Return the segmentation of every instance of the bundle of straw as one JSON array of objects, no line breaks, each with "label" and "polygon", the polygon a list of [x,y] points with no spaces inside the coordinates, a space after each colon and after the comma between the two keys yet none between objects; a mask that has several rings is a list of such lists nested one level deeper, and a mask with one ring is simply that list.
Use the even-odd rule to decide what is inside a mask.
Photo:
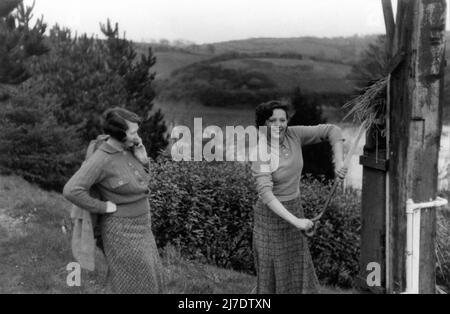
[{"label": "bundle of straw", "polygon": [[362,94],[346,103],[343,107],[344,110],[350,109],[346,116],[342,119],[344,120],[352,116],[355,123],[361,124],[365,122],[366,130],[377,124],[377,120],[381,117],[385,118],[386,114],[386,91],[388,83],[388,78],[386,77],[377,81],[372,85],[364,89]]}]

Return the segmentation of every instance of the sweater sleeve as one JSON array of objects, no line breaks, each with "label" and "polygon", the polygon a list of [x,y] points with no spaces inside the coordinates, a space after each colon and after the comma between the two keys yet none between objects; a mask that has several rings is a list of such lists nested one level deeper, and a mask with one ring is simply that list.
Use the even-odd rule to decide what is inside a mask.
[{"label": "sweater sleeve", "polygon": [[344,139],[341,128],[335,125],[329,124],[321,124],[314,126],[294,126],[290,127],[300,140],[302,146],[310,145],[322,142],[326,140],[332,145],[340,141],[345,141],[345,137]]},{"label": "sweater sleeve", "polygon": [[264,204],[267,204],[276,198],[272,191],[273,185],[272,174],[269,170],[270,167],[269,163],[259,162],[261,161],[256,161],[251,163],[251,170],[252,174],[255,179],[256,187],[258,194]]},{"label": "sweater sleeve", "polygon": [[102,201],[91,196],[89,192],[91,187],[102,180],[104,175],[103,168],[106,162],[102,155],[98,154],[93,154],[90,158],[83,163],[80,168],[69,180],[64,187],[63,194],[66,199],[78,206],[93,213],[105,213],[107,208],[106,202]]}]

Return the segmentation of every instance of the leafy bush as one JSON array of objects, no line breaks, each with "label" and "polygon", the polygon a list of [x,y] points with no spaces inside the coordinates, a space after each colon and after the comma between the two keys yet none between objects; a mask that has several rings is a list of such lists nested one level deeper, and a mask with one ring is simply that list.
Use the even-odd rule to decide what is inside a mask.
[{"label": "leafy bush", "polygon": [[[79,147],[79,140],[73,136],[75,132],[74,128],[58,124],[52,112],[59,107],[51,97],[45,99],[36,97],[24,99],[16,97],[14,103],[4,104],[0,113],[0,172],[5,173],[12,171],[16,174],[21,176],[30,182],[35,182],[48,189],[57,189],[64,185],[65,181],[73,174],[83,157],[83,153],[73,148]],[[30,107],[30,103],[35,104]]]},{"label": "leafy bush", "polygon": [[256,193],[252,187],[252,179],[248,167],[242,164],[222,162],[213,163],[201,162],[173,162],[167,159],[161,158],[152,170],[153,176],[150,186],[152,193],[150,200],[153,212],[152,223],[158,246],[163,247],[169,244],[177,245],[183,254],[191,258],[229,268],[251,272],[253,268],[253,258],[251,253],[252,219],[252,206],[255,201]]},{"label": "leafy bush", "polygon": [[[320,222],[316,235],[310,239],[310,247],[317,273],[320,279],[328,284],[337,285],[344,287],[350,287],[354,285],[354,279],[357,275],[359,270],[360,236],[361,221],[360,220],[360,198],[357,191],[351,190],[341,193],[338,189]],[[321,209],[327,198],[333,182],[316,179],[309,175],[302,179],[301,186],[302,201],[306,217],[312,217]]]},{"label": "leafy bush", "polygon": [[[255,270],[252,251],[253,206],[257,197],[252,176],[248,165],[240,163],[222,162],[174,162],[166,158],[160,158],[152,167],[152,180],[150,186],[152,193],[150,199],[152,210],[152,226],[159,247],[163,247],[169,244],[177,246],[185,257],[253,274]],[[338,284],[344,287],[352,285],[354,276],[358,273],[359,235],[358,195],[354,192],[337,196],[322,220],[322,225],[317,234],[311,241],[311,250],[319,278],[329,284]],[[301,188],[304,207],[308,217],[319,210],[324,202],[330,186],[308,176],[302,180]]]}]

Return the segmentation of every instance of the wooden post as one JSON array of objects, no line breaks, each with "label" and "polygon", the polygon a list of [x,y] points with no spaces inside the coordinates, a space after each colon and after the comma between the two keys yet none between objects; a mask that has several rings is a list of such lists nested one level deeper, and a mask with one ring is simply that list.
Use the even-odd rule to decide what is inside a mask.
[{"label": "wooden post", "polygon": [[[359,286],[362,290],[367,290],[373,293],[385,293],[385,249],[386,227],[385,223],[386,203],[386,192],[385,194],[387,165],[386,156],[386,138],[381,136],[375,128],[371,128],[366,135],[366,143],[364,147],[364,154],[360,158],[360,164],[363,165],[363,181],[361,199],[361,248],[360,263]],[[380,267],[380,286],[368,286],[367,277],[374,270],[367,266],[372,263],[377,263]]]},{"label": "wooden post", "polygon": [[395,26],[394,17],[391,0],[382,0],[382,5],[385,23],[386,31],[386,50],[388,54],[388,59],[390,54],[392,52],[392,48],[394,40],[395,32]]},{"label": "wooden post", "polygon": [[[363,177],[361,201],[361,253],[359,262],[360,270],[358,281],[359,288],[375,293],[386,293],[386,191],[388,162],[386,154],[386,138],[376,131],[377,127],[383,128],[382,124],[371,128],[366,135],[366,143],[364,147],[364,154],[360,158],[360,163],[363,167]],[[395,31],[395,26],[391,0],[382,0],[382,4],[386,27],[386,49],[389,62],[390,61]],[[373,270],[367,266],[372,263],[377,263],[380,267],[380,286],[368,286],[367,277]],[[378,117],[381,123],[385,124],[384,117]]]},{"label": "wooden post", "polygon": [[[437,193],[437,173],[438,156],[442,123],[442,112],[444,52],[444,40],[446,4],[444,0],[399,0],[397,13],[395,35],[393,46],[393,55],[404,52],[404,62],[391,73],[391,88],[390,141],[389,146],[390,154],[389,171],[390,175],[389,186],[389,213],[390,227],[388,231],[389,268],[390,292],[399,293],[405,291],[405,264],[406,220],[405,209],[407,199],[411,198],[415,202],[425,202],[435,198]],[[420,254],[420,293],[435,293],[435,239],[436,227],[435,208],[422,210]]]},{"label": "wooden post", "polygon": [[[389,121],[391,103],[390,94],[390,88],[391,84],[390,79],[390,74],[398,64],[393,62],[394,52],[393,48],[394,46],[395,34],[396,24],[395,26],[394,15],[391,0],[382,0],[382,5],[386,30],[386,53],[388,64],[388,82],[386,92],[386,137],[385,141],[386,145],[385,158],[387,163],[389,160],[390,154],[388,145],[390,133],[390,119]],[[390,249],[389,235],[388,231],[390,227],[390,221],[388,197],[389,197],[389,173],[387,170],[385,177],[385,189],[382,200],[385,204],[384,209],[384,223],[383,227],[384,239],[384,250],[383,255],[384,259],[383,268],[384,272],[382,274],[384,279],[383,286],[385,288],[384,292],[391,292],[391,282],[390,277],[392,273],[390,267],[391,267],[390,260]],[[401,58],[401,54],[396,56],[397,57]]]}]

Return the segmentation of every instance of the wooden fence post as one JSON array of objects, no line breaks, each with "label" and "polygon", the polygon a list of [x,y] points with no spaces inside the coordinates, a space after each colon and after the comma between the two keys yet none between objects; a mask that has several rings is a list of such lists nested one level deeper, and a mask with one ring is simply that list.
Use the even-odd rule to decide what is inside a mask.
[{"label": "wooden fence post", "polygon": [[[363,167],[363,178],[361,200],[361,252],[359,264],[360,270],[358,281],[359,288],[375,293],[386,293],[386,277],[387,267],[386,258],[386,220],[386,191],[388,163],[388,157],[386,153],[387,146],[386,137],[382,135],[376,130],[377,126],[373,126],[366,134],[366,144],[364,147],[364,154],[360,158],[360,163]],[[392,7],[391,0],[382,0],[382,5],[386,28],[386,50],[388,58],[388,62],[390,62],[394,40],[395,30],[395,25]],[[367,277],[373,270],[366,267],[372,263],[377,263],[380,267],[380,286],[368,286]],[[379,121],[385,125],[384,117],[379,116]]]},{"label": "wooden fence post", "polygon": [[[390,226],[388,232],[388,240],[390,279],[391,292],[398,293],[405,291],[405,269],[406,221],[405,207],[407,199],[411,198],[415,203],[434,200],[437,193],[438,158],[442,121],[442,108],[444,65],[444,41],[446,4],[444,0],[399,0],[397,14],[393,54],[405,53],[403,63],[391,74],[390,140],[389,145],[390,154],[389,171],[390,175],[389,186],[389,214]],[[424,209],[421,214],[420,273],[420,293],[435,293],[435,243],[436,225],[435,208]]]}]

